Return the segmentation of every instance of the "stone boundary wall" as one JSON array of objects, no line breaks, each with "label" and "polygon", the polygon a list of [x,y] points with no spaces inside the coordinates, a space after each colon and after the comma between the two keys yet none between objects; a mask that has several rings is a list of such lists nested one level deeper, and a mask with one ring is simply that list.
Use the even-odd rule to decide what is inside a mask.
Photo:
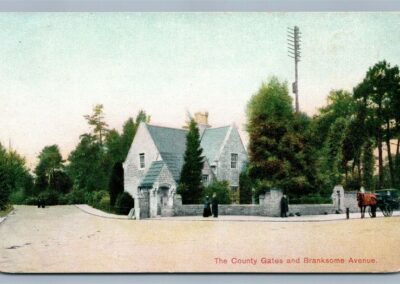
[{"label": "stone boundary wall", "polygon": [[302,215],[314,215],[333,214],[338,209],[332,204],[289,204],[289,213],[299,213]]},{"label": "stone boundary wall", "polygon": [[[359,212],[359,210],[356,198],[356,192],[344,192],[343,187],[338,186],[334,188],[331,204],[289,204],[289,213],[305,215],[310,215],[333,214],[340,209],[341,213],[345,213],[345,208],[349,208],[351,212]],[[259,204],[252,204],[250,205],[238,204],[227,205],[219,204],[219,215],[232,215],[255,216],[263,216],[280,217],[280,201],[283,194],[281,190],[272,190],[260,196],[259,199]],[[203,212],[203,204],[193,204],[183,205],[181,199],[181,195],[175,195],[174,199],[173,206],[168,208],[163,208],[161,212],[162,216],[202,216]]]},{"label": "stone boundary wall", "polygon": [[[263,209],[260,205],[240,205],[234,204],[230,205],[220,204],[218,207],[218,211],[219,215],[237,215],[254,216],[258,216],[262,215]],[[201,204],[184,204],[186,205],[175,206],[173,209],[173,216],[202,216],[204,206]],[[168,212],[162,212],[164,216],[168,216]]]}]

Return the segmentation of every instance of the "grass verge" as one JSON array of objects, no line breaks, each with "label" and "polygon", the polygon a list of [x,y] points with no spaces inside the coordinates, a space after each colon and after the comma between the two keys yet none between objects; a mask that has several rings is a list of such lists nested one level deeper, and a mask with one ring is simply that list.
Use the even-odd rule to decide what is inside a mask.
[{"label": "grass verge", "polygon": [[3,217],[7,215],[13,210],[13,206],[11,205],[9,205],[5,208],[7,209],[1,210],[0,211],[0,217]]}]

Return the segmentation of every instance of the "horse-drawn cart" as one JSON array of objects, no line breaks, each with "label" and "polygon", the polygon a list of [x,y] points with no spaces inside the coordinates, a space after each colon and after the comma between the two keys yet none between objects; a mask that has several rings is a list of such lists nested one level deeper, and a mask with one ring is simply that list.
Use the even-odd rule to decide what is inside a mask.
[{"label": "horse-drawn cart", "polygon": [[[400,202],[398,191],[394,189],[382,189],[384,190],[379,190],[375,192],[376,197],[377,201],[377,206],[382,212],[385,217],[389,217],[393,215],[393,210],[399,209],[399,200]],[[371,217],[372,215],[371,208],[369,208],[369,213]]]}]

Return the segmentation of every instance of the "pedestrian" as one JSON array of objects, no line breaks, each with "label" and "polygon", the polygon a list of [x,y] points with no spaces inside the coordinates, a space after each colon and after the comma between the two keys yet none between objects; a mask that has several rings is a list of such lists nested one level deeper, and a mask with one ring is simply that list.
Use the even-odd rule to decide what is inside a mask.
[{"label": "pedestrian", "polygon": [[287,217],[287,212],[289,211],[288,204],[288,200],[286,195],[284,194],[281,199],[280,205],[281,209],[281,215],[282,219],[283,217]]},{"label": "pedestrian", "polygon": [[209,217],[211,214],[210,201],[208,196],[207,195],[204,202],[203,217]]},{"label": "pedestrian", "polygon": [[218,216],[218,200],[217,195],[214,191],[212,198],[212,213],[214,218],[217,218]]}]

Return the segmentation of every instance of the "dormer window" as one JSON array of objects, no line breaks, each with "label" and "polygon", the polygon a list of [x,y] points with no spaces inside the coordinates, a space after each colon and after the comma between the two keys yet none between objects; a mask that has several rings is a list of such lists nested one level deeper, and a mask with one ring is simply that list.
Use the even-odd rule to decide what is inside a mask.
[{"label": "dormer window", "polygon": [[140,153],[139,156],[140,163],[140,167],[141,169],[145,168],[145,155],[144,153]]},{"label": "dormer window", "polygon": [[238,154],[234,153],[231,153],[231,167],[232,169],[236,169],[237,167],[238,158]]}]

